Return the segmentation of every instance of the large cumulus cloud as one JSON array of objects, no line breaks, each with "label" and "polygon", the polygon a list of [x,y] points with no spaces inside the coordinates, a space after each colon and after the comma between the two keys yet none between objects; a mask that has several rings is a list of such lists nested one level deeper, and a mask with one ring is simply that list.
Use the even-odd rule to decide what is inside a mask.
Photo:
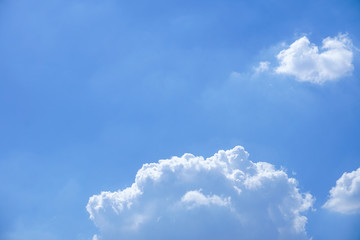
[{"label": "large cumulus cloud", "polygon": [[332,211],[344,214],[353,214],[360,213],[360,167],[358,169],[349,173],[345,172],[336,182],[336,186],[333,187],[330,191],[330,196],[328,200],[323,207],[328,209]]},{"label": "large cumulus cloud", "polygon": [[247,159],[249,155],[242,147],[238,146],[233,149],[226,151],[221,150],[213,156],[206,159],[189,154],[165,160],[161,160],[157,163],[144,164],[142,168],[137,172],[134,183],[128,188],[114,192],[104,192],[90,197],[87,208],[91,218],[100,231],[95,239],[224,239],[308,239],[305,228],[307,219],[303,214],[312,206],[314,199],[309,193],[300,193],[295,179],[290,177],[282,170],[278,170],[271,164],[264,162],[253,162]]},{"label": "large cumulus cloud", "polygon": [[329,81],[336,80],[349,74],[353,71],[353,49],[352,42],[347,35],[341,34],[333,38],[329,37],[325,38],[322,43],[321,52],[316,45],[310,43],[309,39],[305,36],[297,40],[288,47],[290,48],[282,50],[277,56],[278,61],[279,59],[279,65],[275,70],[276,73],[282,74],[286,74],[294,76],[300,81],[306,81],[319,84]]}]

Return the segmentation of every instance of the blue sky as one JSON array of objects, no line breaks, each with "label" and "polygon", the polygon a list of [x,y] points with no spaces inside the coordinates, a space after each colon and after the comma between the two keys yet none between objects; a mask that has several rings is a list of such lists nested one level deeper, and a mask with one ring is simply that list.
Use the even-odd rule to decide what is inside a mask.
[{"label": "blue sky", "polygon": [[[0,171],[0,238],[8,240],[23,239],[90,239],[100,231],[89,218],[86,206],[90,197],[104,191],[116,191],[131,186],[137,172],[143,164],[189,153],[199,156],[210,157],[221,149],[227,150],[239,145],[243,146],[254,162],[264,161],[272,164],[278,169],[284,168],[289,177],[296,178],[301,192],[308,192],[316,199],[312,209],[303,214],[307,216],[306,233],[314,239],[359,239],[360,214],[344,214],[322,208],[329,197],[329,192],[344,172],[350,173],[360,167],[360,84],[359,80],[360,16],[360,1],[229,1],[61,1],[2,1],[0,3]],[[342,34],[352,42],[352,70],[348,69],[332,80],[326,78],[322,84],[302,80],[298,72],[277,73],[279,53],[304,36],[321,50],[322,41],[329,37],[334,39]],[[268,69],[255,73],[260,62],[268,62]]]}]

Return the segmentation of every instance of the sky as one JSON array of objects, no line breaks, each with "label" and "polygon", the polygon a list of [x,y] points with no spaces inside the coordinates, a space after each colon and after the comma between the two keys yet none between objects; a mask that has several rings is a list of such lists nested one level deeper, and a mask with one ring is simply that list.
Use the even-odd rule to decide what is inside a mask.
[{"label": "sky", "polygon": [[280,0],[224,1],[148,1],[82,0],[68,1],[50,0],[20,1],[0,0],[0,240],[54,240],[67,239],[87,240],[156,239],[262,239],[266,236],[273,239],[360,239],[360,28],[360,2],[356,0],[320,0],[288,1]]}]

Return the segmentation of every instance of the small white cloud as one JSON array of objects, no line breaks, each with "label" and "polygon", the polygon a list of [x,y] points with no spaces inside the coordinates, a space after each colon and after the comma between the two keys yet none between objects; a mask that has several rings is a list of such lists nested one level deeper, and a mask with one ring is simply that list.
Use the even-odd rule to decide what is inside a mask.
[{"label": "small white cloud", "polygon": [[345,172],[336,182],[336,186],[330,190],[330,195],[329,199],[323,206],[323,207],[336,212],[344,214],[353,214],[360,213],[360,167],[357,170],[349,173]]},{"label": "small white cloud", "polygon": [[352,41],[344,34],[340,34],[333,38],[329,37],[325,38],[322,42],[321,52],[316,45],[310,43],[309,39],[305,36],[297,40],[289,46],[289,48],[281,51],[277,56],[279,62],[279,66],[275,70],[276,73],[281,74],[286,74],[294,76],[300,81],[306,81],[318,84],[321,84],[327,81],[336,80],[349,74],[353,71],[354,67],[352,63],[353,59],[353,48]]},{"label": "small white cloud", "polygon": [[191,208],[201,206],[217,205],[220,206],[230,206],[230,197],[226,198],[222,198],[216,195],[208,196],[206,196],[199,191],[189,191],[181,198],[181,202],[187,205]]},{"label": "small white cloud", "polygon": [[269,70],[270,62],[266,61],[261,61],[258,66],[254,68],[255,74],[258,74]]},{"label": "small white cloud", "polygon": [[300,193],[295,179],[290,177],[282,170],[277,170],[273,165],[263,162],[255,163],[247,159],[249,155],[242,147],[238,146],[233,149],[226,151],[221,150],[213,156],[206,159],[189,154],[165,160],[161,160],[157,163],[144,164],[136,175],[135,180],[131,187],[114,192],[106,192],[90,197],[87,207],[90,217],[99,229],[101,238],[106,240],[119,239],[196,239],[211,238],[231,239],[235,236],[242,239],[308,239],[305,228],[307,219],[303,214],[312,206],[314,199],[309,193]]}]

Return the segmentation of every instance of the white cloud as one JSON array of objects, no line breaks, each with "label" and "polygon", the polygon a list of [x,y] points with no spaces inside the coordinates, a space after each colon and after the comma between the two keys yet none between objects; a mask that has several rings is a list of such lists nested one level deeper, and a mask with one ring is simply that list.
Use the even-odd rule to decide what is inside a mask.
[{"label": "white cloud", "polygon": [[201,206],[203,205],[208,206],[212,204],[212,205],[225,206],[229,206],[230,204],[230,197],[223,199],[220,197],[216,195],[210,196],[206,196],[199,191],[188,191],[181,199],[181,203],[182,201],[185,205],[189,205],[190,208]]},{"label": "white cloud", "polygon": [[329,37],[325,38],[322,42],[321,52],[316,45],[310,43],[309,39],[305,36],[297,40],[289,46],[289,48],[281,51],[277,56],[279,62],[279,66],[275,70],[276,73],[281,74],[286,74],[294,76],[300,81],[306,81],[318,84],[321,84],[327,81],[336,80],[349,74],[353,71],[354,68],[352,63],[353,59],[353,48],[352,43],[348,36],[343,34],[340,34],[333,38]]},{"label": "white cloud", "polygon": [[258,66],[254,68],[255,73],[258,74],[269,70],[270,62],[266,61],[261,61]]},{"label": "white cloud", "polygon": [[349,173],[345,172],[336,182],[336,186],[330,190],[330,197],[328,201],[323,205],[323,207],[333,211],[338,212],[344,214],[353,214],[360,213],[360,167],[357,170]]},{"label": "white cloud", "polygon": [[278,170],[271,164],[264,162],[253,162],[248,159],[248,154],[242,147],[238,146],[233,149],[226,151],[220,151],[210,158],[197,157],[191,154],[186,154],[181,157],[174,157],[154,163],[146,164],[137,172],[134,183],[128,188],[114,192],[106,192],[90,197],[87,207],[90,217],[99,229],[101,238],[105,240],[116,239],[231,239],[235,236],[240,239],[308,239],[305,229],[307,219],[303,214],[312,206],[314,199],[309,193],[300,193],[295,179],[290,177],[282,170]]}]

